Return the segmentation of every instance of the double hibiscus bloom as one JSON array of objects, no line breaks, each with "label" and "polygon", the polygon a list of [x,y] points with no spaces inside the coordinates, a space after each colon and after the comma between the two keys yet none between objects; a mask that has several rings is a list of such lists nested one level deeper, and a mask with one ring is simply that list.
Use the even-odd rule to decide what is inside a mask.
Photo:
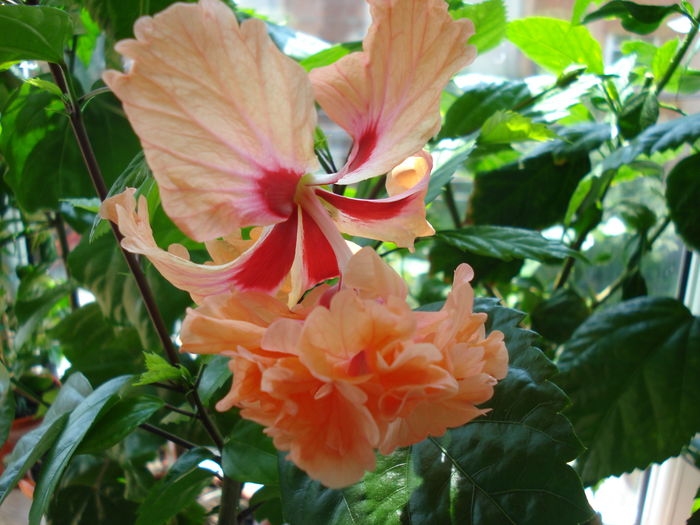
[{"label": "double hibiscus bloom", "polygon": [[[222,411],[237,405],[243,416],[258,422],[292,461],[331,488],[350,484],[374,467],[375,450],[386,453],[463,424],[483,412],[473,406],[491,397],[494,383],[507,373],[507,355],[500,332],[484,335],[485,315],[472,313],[471,271],[465,264],[456,271],[454,289],[441,312],[413,313],[406,303],[406,284],[368,248],[353,255],[341,233],[392,242],[411,249],[415,238],[434,233],[425,218],[424,200],[432,164],[430,155],[421,149],[440,127],[439,97],[449,78],[473,58],[473,49],[465,44],[472,32],[470,22],[451,20],[443,0],[369,0],[373,22],[359,52],[308,73],[274,46],[262,21],[251,19],[239,24],[233,12],[218,0],[201,0],[196,4],[176,4],[152,18],[144,17],[135,24],[136,39],[119,42],[116,49],[132,62],[127,74],[109,70],[103,78],[122,102],[156,179],[164,210],[183,232],[206,245],[213,261],[202,265],[190,261],[186,248],[175,244],[162,251],[153,238],[145,199],[131,189],[104,202],[101,214],[119,225],[126,250],[145,255],[169,281],[190,293],[199,307],[188,311],[181,334],[183,351],[229,355],[234,377],[231,392],[217,405]],[[313,139],[316,122],[315,102],[352,137],[353,145],[345,165],[335,174],[319,174]],[[328,184],[347,185],[387,173],[387,199],[352,199],[329,191]],[[256,226],[252,240],[241,239],[241,228]],[[316,285],[339,275],[337,286]]]}]

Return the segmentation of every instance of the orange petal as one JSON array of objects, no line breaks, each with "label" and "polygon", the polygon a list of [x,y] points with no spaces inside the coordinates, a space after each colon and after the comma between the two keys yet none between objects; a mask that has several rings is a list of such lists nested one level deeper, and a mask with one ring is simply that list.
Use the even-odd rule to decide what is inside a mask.
[{"label": "orange petal", "polygon": [[356,290],[362,298],[369,299],[381,298],[386,302],[391,296],[404,301],[408,293],[406,284],[401,278],[375,251],[368,247],[364,247],[351,258],[343,275],[343,286]]},{"label": "orange petal", "polygon": [[240,227],[251,225],[268,225],[284,221],[294,210],[293,199],[299,179],[318,165],[313,150],[313,132],[316,121],[312,89],[303,69],[279,51],[268,36],[263,22],[252,18],[239,26],[231,9],[218,0],[202,0],[196,4],[177,3],[153,17],[140,17],[135,26],[136,39],[121,41],[115,49],[134,62],[127,74],[109,70],[102,78],[123,102],[125,111],[143,146],[146,157],[159,185],[164,209],[177,225],[194,240],[204,241],[227,235]]},{"label": "orange petal", "polygon": [[[408,247],[412,252],[415,238],[434,234],[434,229],[427,221],[424,201],[429,182],[429,177],[432,161],[428,153],[410,158],[397,168],[399,174],[390,176],[388,180],[392,190],[399,190],[402,184],[407,184],[417,179],[416,183],[399,193],[384,199],[356,199],[343,196],[318,188],[314,191],[323,200],[338,228],[347,234],[396,243],[399,247]],[[400,173],[404,173],[411,172],[409,177],[401,178]]]},{"label": "orange petal", "polygon": [[369,0],[373,22],[363,43],[363,52],[350,54],[331,65],[313,70],[310,74],[317,100],[328,115],[352,136],[354,143],[346,165],[340,172],[338,182],[348,184],[387,172],[422,148],[440,127],[439,96],[451,76],[470,62],[475,57],[475,49],[465,44],[474,31],[471,22],[466,20],[453,20],[448,13],[445,0]]}]

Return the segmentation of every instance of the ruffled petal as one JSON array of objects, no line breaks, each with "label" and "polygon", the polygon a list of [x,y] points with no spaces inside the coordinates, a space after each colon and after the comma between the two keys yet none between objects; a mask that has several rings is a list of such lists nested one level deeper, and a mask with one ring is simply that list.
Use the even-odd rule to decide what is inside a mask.
[{"label": "ruffled petal", "polygon": [[[409,181],[418,180],[414,185],[395,195],[382,199],[358,199],[342,196],[319,188],[315,189],[316,194],[323,200],[338,228],[347,234],[396,243],[399,247],[408,247],[412,252],[415,238],[434,234],[434,229],[427,221],[424,201],[429,182],[431,163],[429,153],[411,158],[397,168],[397,175],[390,174],[389,179],[392,190],[396,190]],[[408,176],[402,180],[399,174],[409,172]]]},{"label": "ruffled petal", "polygon": [[294,212],[294,196],[300,177],[317,167],[312,140],[316,119],[311,86],[303,69],[279,51],[269,38],[263,22],[251,18],[239,26],[232,10],[219,0],[202,0],[196,4],[177,3],[153,17],[142,17],[135,26],[136,39],[121,41],[115,48],[133,62],[127,75],[112,70],[104,73],[104,80],[122,101],[129,120],[141,140],[147,160],[158,182],[165,211],[184,232],[195,240],[204,241],[224,236],[243,226],[276,224],[285,220]]},{"label": "ruffled petal", "polygon": [[448,13],[445,0],[369,0],[373,22],[363,43],[363,52],[351,54],[331,65],[313,70],[310,74],[317,101],[330,117],[352,136],[354,143],[346,165],[335,178],[338,183],[348,184],[387,172],[420,149],[440,128],[439,98],[442,90],[452,75],[473,60],[476,49],[465,44],[473,32],[472,22],[465,20],[453,20]]}]

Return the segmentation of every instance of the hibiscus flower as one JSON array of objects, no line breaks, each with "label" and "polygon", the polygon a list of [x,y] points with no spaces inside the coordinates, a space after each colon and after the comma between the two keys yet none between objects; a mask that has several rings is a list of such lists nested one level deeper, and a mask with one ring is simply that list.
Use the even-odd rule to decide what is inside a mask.
[{"label": "hibiscus flower", "polygon": [[[107,71],[104,80],[121,100],[159,186],[163,208],[178,227],[195,241],[207,242],[214,264],[201,265],[191,262],[183,246],[161,251],[152,238],[144,200],[136,207],[132,191],[107,200],[101,214],[119,225],[125,248],[148,257],[172,284],[190,292],[196,300],[234,288],[274,293],[289,278],[291,305],[315,284],[339,275],[351,254],[340,232],[394,243],[411,248],[416,237],[434,233],[425,218],[424,198],[432,164],[430,155],[420,150],[440,127],[439,97],[450,76],[473,60],[474,48],[465,44],[473,32],[470,21],[451,19],[444,0],[368,0],[373,20],[360,52],[351,53],[333,64],[308,73],[274,46],[262,21],[253,18],[239,24],[233,12],[219,0],[202,0],[195,4],[175,4],[156,16],[139,18],[134,29],[136,38],[119,42],[116,48],[131,63],[128,72]],[[317,119],[314,101],[354,140],[345,165],[335,174],[319,173],[313,138]],[[346,185],[387,173],[387,198],[370,200],[349,198],[329,191],[327,184]],[[255,242],[240,241],[239,229],[251,226],[263,227]]]}]

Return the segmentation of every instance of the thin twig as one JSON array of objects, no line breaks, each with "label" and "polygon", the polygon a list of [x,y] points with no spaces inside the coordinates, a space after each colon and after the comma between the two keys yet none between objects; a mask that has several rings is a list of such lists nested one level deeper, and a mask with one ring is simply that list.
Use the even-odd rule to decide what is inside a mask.
[{"label": "thin twig", "polygon": [[698,21],[693,18],[686,15],[689,19],[691,23],[691,29],[686,36],[681,46],[676,53],[664,75],[659,81],[656,86],[657,93],[660,93],[671,79],[673,75],[698,32],[699,26]]},{"label": "thin twig", "polygon": [[170,404],[166,403],[165,402],[164,407],[165,409],[193,418],[197,419],[201,417],[200,414],[190,411],[182,409]]},{"label": "thin twig", "polygon": [[[69,246],[68,246],[66,229],[60,212],[57,212],[53,220],[61,249],[61,256],[66,274],[67,279],[71,281],[71,275],[68,263]],[[74,311],[79,308],[79,303],[77,289],[73,287],[70,293],[70,299],[71,309]]]},{"label": "thin twig", "polygon": [[197,445],[178,436],[160,428],[147,423],[142,423],[139,427],[149,432],[159,436],[180,446],[189,450],[190,449],[197,447]]}]

